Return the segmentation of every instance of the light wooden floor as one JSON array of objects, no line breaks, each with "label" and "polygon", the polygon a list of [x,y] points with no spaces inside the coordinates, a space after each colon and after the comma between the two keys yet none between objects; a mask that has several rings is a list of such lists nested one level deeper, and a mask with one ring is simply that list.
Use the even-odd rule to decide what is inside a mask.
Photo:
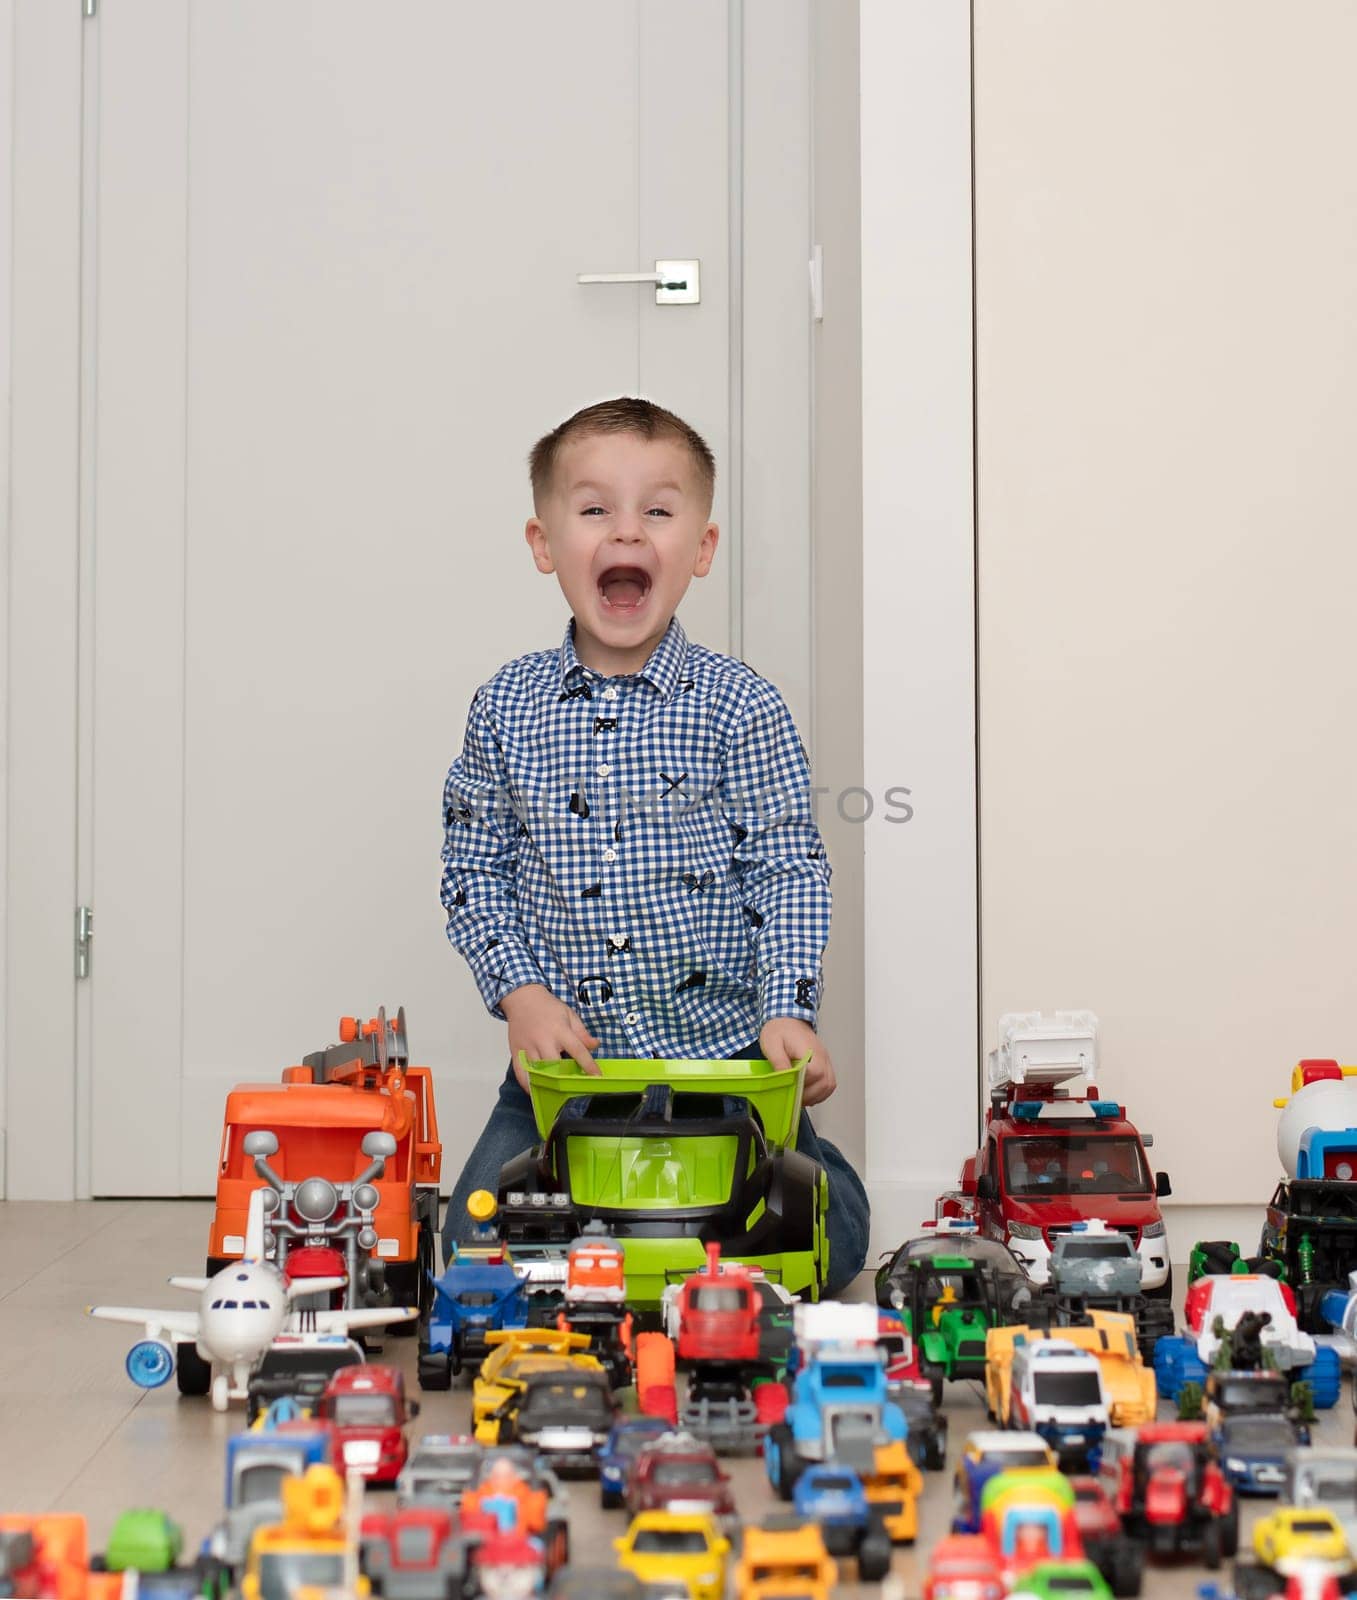
[{"label": "light wooden floor", "polygon": [[[123,1359],[137,1331],[85,1318],[84,1305],[99,1301],[153,1306],[191,1303],[164,1283],[168,1274],[202,1272],[211,1206],[206,1201],[0,1204],[0,1507],[0,1511],[75,1510],[88,1515],[93,1549],[101,1548],[116,1514],[133,1506],[156,1506],[173,1513],[193,1549],[220,1512],[225,1439],[243,1424],[240,1411],[217,1416],[204,1400],[180,1400],[173,1383],[157,1391],[140,1391],[124,1376]],[[905,1595],[918,1595],[926,1551],[945,1530],[950,1513],[950,1475],[928,1475],[918,1552],[900,1550],[895,1564]],[[621,1514],[601,1513],[593,1484],[573,1484],[573,1537],[577,1559],[609,1559],[608,1538],[622,1531]],[[463,1431],[470,1415],[467,1392],[425,1395],[416,1431]],[[758,1517],[775,1504],[758,1460],[732,1463],[738,1502],[744,1516]],[[947,1399],[954,1455],[970,1428],[986,1425],[978,1388],[952,1384]],[[1146,1595],[1189,1597],[1206,1574],[1196,1567],[1150,1571]],[[1353,1415],[1346,1386],[1337,1408],[1323,1417],[1315,1441],[1351,1444]],[[404,1366],[414,1393],[414,1341],[390,1340],[384,1356]],[[1267,1501],[1246,1506],[1244,1528],[1248,1529]],[[882,1592],[844,1585],[844,1595]]]}]

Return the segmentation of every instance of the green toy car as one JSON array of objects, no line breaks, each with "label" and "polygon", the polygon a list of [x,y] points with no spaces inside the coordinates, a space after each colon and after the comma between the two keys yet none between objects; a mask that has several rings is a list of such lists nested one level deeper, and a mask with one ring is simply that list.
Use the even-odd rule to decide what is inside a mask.
[{"label": "green toy car", "polygon": [[104,1558],[105,1569],[116,1572],[134,1569],[143,1573],[164,1573],[175,1567],[183,1549],[183,1531],[165,1512],[149,1509],[134,1509],[122,1513],[115,1522],[110,1534]]},{"label": "green toy car", "polygon": [[658,1312],[665,1287],[705,1267],[709,1242],[719,1242],[723,1261],[759,1266],[770,1280],[804,1297],[818,1299],[828,1266],[827,1179],[820,1165],[793,1148],[800,1116],[804,1061],[782,1071],[765,1060],[705,1061],[597,1060],[600,1076],[587,1075],[571,1060],[528,1063],[524,1057],[537,1126],[544,1142],[502,1168],[498,1196],[500,1233],[517,1260],[535,1249],[561,1248],[578,1236],[585,1223],[599,1219],[624,1248],[628,1303],[638,1312]]}]

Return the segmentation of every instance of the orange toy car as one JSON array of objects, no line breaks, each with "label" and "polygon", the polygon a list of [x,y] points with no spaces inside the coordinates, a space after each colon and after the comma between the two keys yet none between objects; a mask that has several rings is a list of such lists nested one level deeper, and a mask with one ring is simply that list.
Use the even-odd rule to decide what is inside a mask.
[{"label": "orange toy car", "polygon": [[[228,1094],[217,1174],[216,1207],[209,1238],[207,1269],[209,1277],[243,1253],[249,1195],[264,1181],[282,1192],[268,1223],[281,1267],[291,1278],[308,1273],[329,1276],[346,1268],[335,1242],[355,1236],[366,1298],[388,1298],[426,1310],[433,1295],[428,1273],[434,1267],[441,1155],[430,1068],[410,1065],[403,1007],[391,1026],[383,1009],[369,1022],[340,1018],[340,1043],[305,1056],[301,1065],[285,1068],[280,1084],[243,1084]],[[346,1304],[363,1304],[352,1284]]]},{"label": "orange toy car", "polygon": [[53,1513],[40,1515],[0,1514],[0,1567],[3,1571],[0,1592],[33,1600],[120,1600],[125,1576],[122,1572],[90,1571],[86,1519],[77,1513]]}]

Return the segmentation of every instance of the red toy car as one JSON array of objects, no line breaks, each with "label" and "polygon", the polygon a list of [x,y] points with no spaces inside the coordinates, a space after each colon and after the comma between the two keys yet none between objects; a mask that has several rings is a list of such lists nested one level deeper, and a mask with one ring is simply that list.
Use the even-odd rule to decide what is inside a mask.
[{"label": "red toy car", "polygon": [[952,1534],[940,1540],[934,1548],[922,1587],[922,1600],[1001,1600],[1005,1586],[987,1539],[978,1534]]},{"label": "red toy car", "polygon": [[1000,1018],[1000,1046],[989,1056],[990,1098],[983,1145],[962,1166],[959,1189],[940,1196],[937,1216],[973,1219],[985,1237],[1003,1241],[1034,1282],[1046,1282],[1054,1238],[1075,1224],[1099,1219],[1134,1239],[1141,1260],[1143,1292],[1166,1298],[1172,1293],[1165,1224],[1157,1201],[1172,1192],[1167,1173],[1152,1173],[1144,1151],[1151,1141],[1126,1120],[1123,1106],[1101,1098],[1093,1080],[1097,1067],[1096,1018],[1086,1012],[1058,1012],[1053,1015],[1013,1014]]},{"label": "red toy car", "polygon": [[1095,1476],[1072,1476],[1070,1482],[1075,1494],[1075,1517],[1086,1556],[1097,1566],[1116,1597],[1138,1596],[1143,1588],[1144,1547],[1124,1530],[1121,1520],[1102,1483]]},{"label": "red toy car", "polygon": [[685,1433],[666,1433],[642,1449],[632,1464],[625,1490],[625,1504],[629,1515],[656,1510],[690,1511],[705,1510],[717,1516],[734,1516],[735,1508],[729,1477],[719,1464],[713,1446]]},{"label": "red toy car", "polygon": [[1145,1544],[1150,1554],[1159,1556],[1186,1553],[1200,1556],[1207,1568],[1219,1568],[1223,1556],[1234,1556],[1238,1541],[1238,1511],[1233,1491],[1213,1453],[1205,1422],[1148,1423],[1139,1429],[1109,1429],[1103,1438],[1099,1477],[1128,1534]]},{"label": "red toy car", "polygon": [[351,1467],[373,1483],[394,1483],[406,1461],[408,1451],[404,1427],[419,1411],[418,1402],[406,1401],[403,1372],[393,1367],[379,1364],[361,1364],[341,1369],[332,1376],[316,1406],[316,1417],[332,1427],[334,1467],[341,1473]]}]

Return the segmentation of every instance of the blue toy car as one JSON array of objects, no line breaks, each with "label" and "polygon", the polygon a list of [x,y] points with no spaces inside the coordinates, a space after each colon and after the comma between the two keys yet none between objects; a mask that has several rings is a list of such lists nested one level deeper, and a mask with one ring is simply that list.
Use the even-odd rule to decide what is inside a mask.
[{"label": "blue toy car", "polygon": [[820,1524],[826,1548],[835,1556],[856,1554],[862,1581],[879,1583],[891,1569],[892,1541],[873,1515],[862,1481],[853,1469],[836,1465],[815,1465],[806,1468],[797,1479],[792,1495],[795,1510],[802,1519]]},{"label": "blue toy car", "polygon": [[434,1302],[428,1321],[421,1328],[418,1364],[419,1381],[424,1390],[446,1390],[464,1369],[478,1366],[489,1350],[484,1335],[493,1330],[528,1326],[527,1285],[508,1260],[488,1261],[483,1257],[455,1258],[439,1279],[432,1279],[435,1291]]},{"label": "blue toy car", "polygon": [[648,1416],[630,1416],[615,1422],[597,1458],[599,1470],[601,1506],[605,1509],[615,1509],[623,1504],[627,1478],[631,1464],[645,1446],[672,1429],[664,1418]]},{"label": "blue toy car", "polygon": [[1237,1493],[1275,1496],[1280,1493],[1286,1478],[1286,1458],[1289,1451],[1310,1442],[1309,1429],[1283,1412],[1256,1411],[1227,1413],[1210,1435],[1224,1473]]}]

